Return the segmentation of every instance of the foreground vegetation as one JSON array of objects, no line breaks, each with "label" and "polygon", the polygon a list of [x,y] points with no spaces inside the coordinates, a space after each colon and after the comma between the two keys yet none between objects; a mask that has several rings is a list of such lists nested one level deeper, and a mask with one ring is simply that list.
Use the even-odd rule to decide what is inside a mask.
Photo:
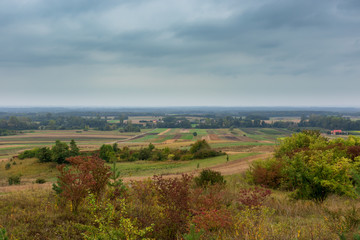
[{"label": "foreground vegetation", "polygon": [[332,195],[320,204],[307,200],[290,200],[286,192],[272,191],[247,185],[242,177],[237,175],[226,178],[226,183],[221,179],[215,184],[197,184],[188,176],[184,176],[180,179],[168,179],[161,177],[156,177],[140,182],[132,182],[131,186],[121,184],[109,186],[99,196],[94,193],[86,194],[78,208],[74,209],[73,203],[55,192],[35,187],[29,191],[15,192],[0,196],[0,223],[10,239],[155,239],[307,239],[352,239],[357,234],[360,220],[360,205],[357,201],[350,198]]},{"label": "foreground vegetation", "polygon": [[[55,160],[65,145],[59,141],[54,156],[51,148],[50,162],[38,162],[37,158],[25,158],[33,152],[24,152],[24,160],[14,159],[10,162],[0,163],[0,175],[8,177],[23,173],[22,181],[38,183],[29,188],[15,191],[4,192],[0,194],[0,238],[6,236],[10,239],[359,239],[360,205],[358,201],[358,180],[360,152],[360,139],[352,136],[346,139],[328,139],[314,131],[306,131],[281,140],[275,151],[274,157],[266,161],[262,160],[254,163],[248,173],[223,177],[221,174],[204,168],[231,161],[258,153],[251,152],[217,156],[205,159],[171,160],[173,152],[165,145],[160,148],[155,145],[150,144],[131,149],[132,154],[148,156],[146,160],[129,161],[129,158],[122,157],[124,150],[116,145],[104,145],[102,153],[104,159],[86,154],[81,155],[74,142],[67,149],[66,161]],[[238,129],[228,130],[211,130],[210,134],[227,134],[231,130],[235,136],[251,137],[263,142],[216,142],[208,144],[204,141],[199,141],[191,147],[187,147],[184,153],[193,154],[199,151],[208,151],[213,146],[240,147],[236,144],[273,144],[269,141],[276,136],[284,136],[281,131],[273,129],[255,129],[248,128],[245,133]],[[123,183],[122,176],[151,176],[155,173],[164,174],[190,172],[197,169],[203,169],[199,176],[195,177],[187,175],[177,177],[170,175],[154,176],[142,181],[131,181]],[[159,152],[168,158],[161,160],[151,161]],[[46,182],[56,182],[51,191],[50,184],[39,184]],[[159,132],[173,133],[160,128]],[[5,170],[7,163],[11,163],[9,169]],[[65,162],[71,163],[64,165],[58,165]],[[258,135],[261,131],[267,135]]]}]

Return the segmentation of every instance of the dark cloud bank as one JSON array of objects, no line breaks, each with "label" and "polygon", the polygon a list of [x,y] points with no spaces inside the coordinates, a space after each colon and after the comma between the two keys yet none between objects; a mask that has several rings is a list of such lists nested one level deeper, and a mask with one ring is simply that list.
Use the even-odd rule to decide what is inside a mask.
[{"label": "dark cloud bank", "polygon": [[357,92],[360,86],[360,1],[337,1],[333,0],[305,1],[282,0],[260,1],[89,1],[13,0],[0,2],[0,82],[1,86],[0,105],[5,106],[21,105],[64,106],[182,106],[186,105],[239,106],[359,106],[360,96]]}]

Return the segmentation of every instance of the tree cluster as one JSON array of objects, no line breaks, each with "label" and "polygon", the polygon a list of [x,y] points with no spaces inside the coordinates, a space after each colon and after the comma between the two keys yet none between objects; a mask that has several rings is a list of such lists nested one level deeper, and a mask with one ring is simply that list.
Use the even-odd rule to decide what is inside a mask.
[{"label": "tree cluster", "polygon": [[351,197],[358,197],[360,180],[360,138],[350,136],[346,139],[339,138],[330,140],[320,135],[319,131],[304,131],[283,140],[275,152],[274,158],[253,164],[249,173],[250,178],[254,183],[273,188],[281,188],[293,191],[292,196],[297,199],[313,199],[317,201],[322,201],[327,198],[329,194],[347,195]]},{"label": "tree cluster", "polygon": [[67,158],[72,157],[74,157],[80,155],[80,152],[74,140],[71,140],[70,145],[70,147],[67,143],[57,140],[52,148],[46,147],[37,148],[30,150],[26,150],[23,152],[19,154],[18,158],[21,159],[30,158],[34,158],[34,157],[38,158],[40,162],[55,162],[59,164],[62,164],[67,162]]},{"label": "tree cluster", "polygon": [[149,160],[153,161],[174,160],[185,160],[200,159],[223,155],[222,151],[216,151],[211,149],[208,143],[204,140],[199,140],[193,144],[189,150],[171,149],[167,147],[163,149],[156,149],[154,145],[151,142],[146,148],[142,148],[138,150],[134,149],[130,149],[127,147],[119,148],[117,144],[109,145],[105,144],[100,147],[99,154],[100,158],[108,162],[119,161],[126,161]]}]

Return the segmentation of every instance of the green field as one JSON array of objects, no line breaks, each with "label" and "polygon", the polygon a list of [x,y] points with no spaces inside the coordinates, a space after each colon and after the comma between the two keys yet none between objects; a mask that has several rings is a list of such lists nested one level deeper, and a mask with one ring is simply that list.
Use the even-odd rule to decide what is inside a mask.
[{"label": "green field", "polygon": [[[148,161],[141,161],[131,162],[117,163],[117,168],[118,166],[123,176],[150,176],[158,174],[163,174],[180,173],[192,171],[197,169],[198,163],[200,169],[209,167],[224,163],[226,163],[226,155],[216,157],[204,159],[200,159],[188,161],[162,161],[158,162]],[[239,153],[241,154],[229,155],[229,161],[237,160],[242,158],[259,154],[260,153]]]}]

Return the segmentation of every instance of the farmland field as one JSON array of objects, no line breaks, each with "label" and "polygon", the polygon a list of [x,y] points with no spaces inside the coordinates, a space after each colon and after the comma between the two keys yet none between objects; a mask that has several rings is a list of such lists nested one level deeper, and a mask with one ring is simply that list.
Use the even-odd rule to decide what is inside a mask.
[{"label": "farmland field", "polygon": [[[111,144],[117,142],[120,147],[126,146],[136,149],[146,147],[149,143],[153,143],[156,147],[161,149],[167,147],[175,149],[189,149],[192,143],[198,140],[206,140],[213,149],[227,152],[230,157],[230,161],[240,159],[259,154],[270,153],[276,143],[276,139],[289,135],[289,131],[274,129],[205,129],[156,128],[158,129],[144,129],[140,132],[134,133],[121,133],[118,131],[99,131],[91,130],[87,131],[71,130],[41,130],[25,132],[19,135],[0,137],[0,181],[1,185],[6,184],[6,178],[16,172],[22,173],[23,184],[34,182],[36,178],[43,178],[51,182],[55,181],[57,171],[54,164],[46,163],[38,163],[35,159],[13,160],[11,170],[5,171],[5,165],[11,157],[26,149],[31,149],[37,147],[46,146],[51,147],[57,139],[68,143],[71,139],[75,140],[81,151],[94,150],[98,149],[103,144]],[[173,174],[192,171],[225,163],[226,156],[220,156],[201,160],[183,161],[166,161],[156,162],[148,161],[122,162],[118,163],[122,176],[127,177],[150,176],[154,174]]]}]

